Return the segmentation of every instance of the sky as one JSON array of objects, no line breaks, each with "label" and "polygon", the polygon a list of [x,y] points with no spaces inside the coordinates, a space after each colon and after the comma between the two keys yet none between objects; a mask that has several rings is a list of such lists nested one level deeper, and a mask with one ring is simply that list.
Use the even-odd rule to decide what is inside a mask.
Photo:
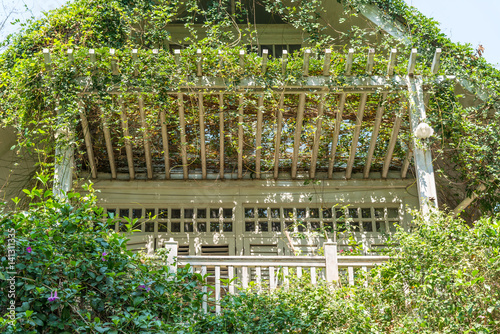
[{"label": "sky", "polygon": [[[420,10],[425,16],[432,17],[438,21],[443,32],[449,36],[453,42],[470,43],[475,50],[481,44],[485,50],[483,55],[485,59],[500,69],[500,38],[496,37],[500,35],[500,0],[405,0],[408,4],[413,6]],[[46,11],[63,5],[67,0],[0,0],[1,3],[9,9],[14,8],[20,13],[14,13],[11,19],[18,19],[23,20],[33,16],[37,17],[41,15],[42,11]],[[7,24],[4,29],[0,33],[0,39],[2,39],[9,33],[14,32],[17,26]],[[3,20],[4,13],[0,7],[0,24]],[[31,10],[27,14],[24,10],[24,4]]]}]

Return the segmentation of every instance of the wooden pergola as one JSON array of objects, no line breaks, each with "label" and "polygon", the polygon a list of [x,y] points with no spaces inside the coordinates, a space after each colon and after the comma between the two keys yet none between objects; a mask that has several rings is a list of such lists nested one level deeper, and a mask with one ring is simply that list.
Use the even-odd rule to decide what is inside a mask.
[{"label": "wooden pergola", "polygon": [[[310,75],[311,50],[304,50],[302,80],[297,83],[276,80],[282,84],[268,87],[257,76],[244,76],[228,90],[228,79],[214,76],[202,71],[203,56],[200,49],[197,54],[196,70],[190,82],[178,85],[167,93],[176,107],[175,116],[162,109],[157,109],[157,133],[151,129],[146,108],[149,92],[131,88],[125,92],[118,86],[109,88],[107,92],[115,97],[120,109],[118,121],[114,121],[102,110],[89,114],[83,99],[98,95],[88,76],[77,79],[84,88],[79,94],[83,98],[79,103],[82,132],[87,155],[86,159],[93,179],[145,180],[194,179],[345,179],[369,179],[406,178],[413,157],[421,209],[425,212],[438,203],[430,150],[414,136],[403,160],[394,165],[394,151],[406,118],[411,132],[426,119],[425,105],[428,98],[422,76],[416,75],[417,49],[411,51],[405,76],[394,75],[397,50],[391,50],[385,76],[373,75],[375,50],[369,49],[364,75],[352,75],[354,50],[350,49],[346,57],[343,76],[330,76],[331,50],[324,51],[322,75]],[[376,157],[380,129],[384,123],[385,106],[391,95],[405,92],[409,98],[398,97],[402,110],[390,115],[390,134],[383,157]],[[70,166],[73,154],[72,148],[58,152],[63,157],[56,167],[56,189],[68,190],[71,183]],[[336,163],[339,158],[339,144],[345,132],[341,125],[347,121],[351,126],[350,143],[345,162],[339,167]],[[109,170],[103,170],[96,158],[96,129],[102,129]],[[144,173],[138,172],[137,153],[131,140],[131,130],[142,128],[142,155],[144,159]],[[250,96],[255,106],[252,120],[246,126],[253,129],[252,150],[245,141],[245,123],[249,121],[245,116],[245,103]],[[234,131],[237,157],[236,165],[228,167],[227,153],[228,145],[223,134]],[[434,82],[453,80],[454,76],[437,76],[441,51],[437,48],[431,68],[432,76],[425,79]],[[373,95],[377,99],[376,108],[370,109],[370,131],[363,129],[362,124],[367,121],[367,103]],[[207,159],[207,146],[209,142],[218,142],[218,161]],[[191,109],[196,109],[196,122],[187,123],[186,98],[191,101]],[[236,118],[230,121],[224,110],[229,99],[232,107],[237,108]],[[168,133],[169,121],[174,118],[178,119],[177,138]],[[347,117],[345,111],[348,100],[357,105],[355,116]],[[266,50],[262,52],[261,74],[266,74],[268,59]],[[127,105],[132,95],[139,113],[129,114]],[[212,108],[218,116],[218,124],[208,120],[207,108]],[[281,61],[283,78],[287,73],[287,55],[285,50]],[[303,137],[309,124],[314,130],[307,129],[313,141],[305,146]],[[110,70],[113,75],[119,75],[119,64],[113,59]],[[374,175],[372,167],[375,159],[382,160],[382,166]],[[44,49],[45,65],[51,66],[50,50]],[[263,155],[273,158],[272,166],[263,166]],[[159,146],[163,157],[153,156],[152,146]],[[239,67],[244,68],[246,51],[241,50]],[[173,57],[178,64],[181,51],[175,50]],[[362,168],[354,164],[357,157],[364,161]],[[287,99],[297,104],[290,108],[285,107]],[[126,161],[121,161],[119,156],[124,147]],[[195,154],[198,164],[192,166],[190,160]],[[95,52],[90,49],[90,61],[95,61]],[[278,106],[270,107],[269,94]],[[328,155],[320,154],[321,147],[327,147]],[[285,139],[289,145],[288,149],[280,149]],[[335,125],[325,130],[325,120]],[[132,50],[132,58],[137,59],[138,50]],[[293,118],[293,123],[285,123],[285,117]],[[218,139],[214,134],[209,128],[218,130]],[[73,51],[68,50],[68,57],[72,61]],[[157,172],[162,159],[163,172]],[[115,50],[110,50],[110,58],[114,59]],[[390,169],[397,169],[399,174],[389,173]],[[307,108],[315,110],[309,117]],[[284,139],[285,127],[288,134],[293,133]],[[303,153],[306,146],[308,152],[306,158]],[[112,133],[122,132],[119,138]],[[159,50],[153,49],[151,54],[157,54]],[[291,161],[283,166],[283,159]],[[361,140],[368,145],[360,147]],[[250,172],[248,167],[250,159],[252,167]],[[172,140],[178,142],[173,148]],[[178,158],[180,163],[171,163]],[[267,121],[271,116],[272,124]]]}]

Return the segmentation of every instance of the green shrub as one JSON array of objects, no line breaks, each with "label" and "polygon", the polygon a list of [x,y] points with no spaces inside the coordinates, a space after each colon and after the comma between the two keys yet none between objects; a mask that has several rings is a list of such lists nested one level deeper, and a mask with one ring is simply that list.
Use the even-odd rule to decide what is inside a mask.
[{"label": "green shrub", "polygon": [[[101,215],[102,209],[96,207],[93,196],[82,197],[74,193],[69,194],[72,203],[52,199],[50,191],[44,194],[41,190],[33,189],[29,194],[33,201],[29,211],[4,212],[0,214],[0,251],[2,268],[0,284],[0,333],[70,333],[79,332],[102,333],[166,333],[175,332],[198,318],[203,295],[197,287],[200,277],[181,270],[175,275],[169,275],[167,267],[153,265],[139,255],[126,250],[126,237],[107,230],[106,223]],[[11,300],[15,302],[15,327],[8,314]],[[8,257],[9,239],[16,243],[14,259]],[[15,288],[10,286],[12,277]]]}]

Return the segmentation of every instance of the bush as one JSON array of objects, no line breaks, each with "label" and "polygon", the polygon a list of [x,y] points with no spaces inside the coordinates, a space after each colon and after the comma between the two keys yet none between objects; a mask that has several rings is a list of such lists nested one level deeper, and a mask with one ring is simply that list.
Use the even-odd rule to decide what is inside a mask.
[{"label": "bush", "polygon": [[[180,269],[176,276],[169,275],[167,267],[154,265],[138,254],[134,254],[126,250],[126,237],[108,230],[101,214],[102,209],[96,207],[93,196],[82,197],[75,193],[68,194],[72,203],[52,199],[49,191],[45,193],[37,188],[27,193],[33,200],[42,199],[31,204],[29,211],[4,212],[0,214],[1,225],[0,248],[2,268],[0,284],[0,333],[71,333],[75,332],[110,333],[165,333],[175,332],[198,318],[203,295],[197,288],[200,277]],[[15,322],[11,321],[9,306],[15,301]],[[9,246],[15,247],[15,253],[8,253]]]}]

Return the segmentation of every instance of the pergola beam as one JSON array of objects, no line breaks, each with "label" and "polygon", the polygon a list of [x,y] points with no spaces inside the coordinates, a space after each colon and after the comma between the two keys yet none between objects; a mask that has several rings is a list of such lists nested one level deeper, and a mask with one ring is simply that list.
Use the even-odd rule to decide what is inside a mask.
[{"label": "pergola beam", "polygon": [[364,168],[363,177],[368,179],[370,171],[373,157],[377,141],[378,135],[380,128],[382,117],[385,109],[384,104],[387,98],[388,93],[383,93],[382,97],[379,103],[376,113],[373,130],[371,136],[370,145],[367,154],[366,162]]},{"label": "pergola beam", "polygon": [[314,131],[314,138],[313,149],[311,155],[311,162],[309,174],[311,179],[315,178],[316,169],[318,153],[319,149],[321,135],[322,129],[322,121],[324,109],[324,94],[319,96],[318,109],[318,113],[316,123],[316,127]]},{"label": "pergola beam", "polygon": [[243,125],[244,119],[243,115],[244,111],[244,105],[243,107],[244,99],[242,95],[239,97],[238,118],[238,177],[240,180],[243,176],[243,140],[244,134]]},{"label": "pergola beam", "polygon": [[204,108],[204,103],[203,94],[199,92],[198,97],[198,104],[199,118],[200,140],[200,156],[202,172],[202,179],[206,179],[207,175],[206,154],[205,131]]},{"label": "pergola beam", "polygon": [[219,150],[220,154],[219,152],[220,158],[219,156],[220,174],[220,179],[224,179],[224,170],[225,150],[225,145],[224,138],[225,140],[224,119],[224,104],[223,100],[224,98],[223,94],[220,94],[219,97]]},{"label": "pergola beam", "polygon": [[139,94],[138,100],[140,116],[141,121],[141,125],[143,129],[143,138],[145,155],[147,174],[148,179],[152,179],[153,177],[152,158],[151,153],[151,148],[149,138],[149,132],[147,126],[146,118],[144,108],[144,104],[143,97]]},{"label": "pergola beam", "polygon": [[305,93],[299,95],[299,102],[297,112],[295,128],[294,141],[293,155],[292,159],[291,178],[295,179],[297,175],[297,168],[299,152],[301,139],[302,127],[306,98]]},{"label": "pergola beam", "polygon": [[107,154],[108,156],[112,179],[116,179],[117,178],[117,174],[115,160],[114,154],[111,137],[111,133],[105,117],[102,117],[102,125],[106,146]]},{"label": "pergola beam", "polygon": [[342,119],[342,114],[344,109],[347,93],[340,94],[338,109],[336,113],[335,125],[332,144],[331,148],[329,165],[328,172],[328,178],[333,178],[333,171],[335,159],[336,151],[338,144]]},{"label": "pergola beam", "polygon": [[[432,208],[438,206],[437,197],[437,193],[433,168],[431,150],[425,146],[428,143],[421,143],[419,138],[413,137],[413,148],[418,192],[418,196],[421,210],[424,214],[428,214]],[[409,95],[410,119],[410,126],[412,134],[421,121],[426,120],[426,115],[421,77],[413,77],[407,76]]]},{"label": "pergola beam", "polygon": [[124,138],[127,160],[129,171],[129,176],[132,181],[135,177],[134,162],[133,158],[132,145],[130,141],[130,135],[128,125],[128,118],[126,108],[122,100],[120,100],[121,110],[120,115],[121,119],[122,131]]},{"label": "pergola beam", "polygon": [[263,112],[264,94],[260,94],[258,99],[257,114],[256,138],[255,157],[255,169],[256,178],[259,179],[261,172],[261,156],[262,134],[263,118],[264,110]]},{"label": "pergola beam", "polygon": [[181,148],[181,155],[183,171],[183,175],[184,179],[188,179],[188,165],[187,154],[186,131],[186,126],[184,108],[184,98],[182,93],[177,94],[178,102],[178,107],[180,132]]},{"label": "pergola beam", "polygon": [[92,142],[89,127],[87,118],[85,114],[83,104],[80,100],[78,103],[80,116],[82,125],[82,129],[86,146],[87,152],[88,157],[90,165],[92,178],[97,178],[97,169],[94,155]]},{"label": "pergola beam", "polygon": [[274,163],[274,178],[277,179],[279,175],[279,161],[281,145],[281,137],[282,129],[283,115],[284,99],[284,95],[282,94],[281,93],[280,97],[278,109],[277,113],[277,117],[275,137]]},{"label": "pergola beam", "polygon": [[167,130],[166,117],[166,113],[163,109],[160,113],[161,130],[162,136],[163,153],[164,157],[165,173],[165,177],[166,179],[170,179],[170,167],[169,150],[168,135]]},{"label": "pergola beam", "polygon": [[353,167],[356,153],[360,134],[363,117],[368,95],[367,93],[362,93],[360,99],[357,115],[356,113],[356,122],[354,130],[353,137],[351,145],[350,152],[346,168],[346,179],[350,179],[351,177]]},{"label": "pergola beam", "polygon": [[388,173],[393,154],[395,146],[397,142],[398,137],[401,124],[401,117],[400,115],[396,115],[396,116],[393,127],[386,154],[384,161],[383,169],[381,175],[383,179],[387,178]]},{"label": "pergola beam", "polygon": [[413,151],[410,149],[409,149],[406,154],[401,170],[401,177],[402,179],[406,178],[407,174],[410,164],[411,160],[413,156]]}]

